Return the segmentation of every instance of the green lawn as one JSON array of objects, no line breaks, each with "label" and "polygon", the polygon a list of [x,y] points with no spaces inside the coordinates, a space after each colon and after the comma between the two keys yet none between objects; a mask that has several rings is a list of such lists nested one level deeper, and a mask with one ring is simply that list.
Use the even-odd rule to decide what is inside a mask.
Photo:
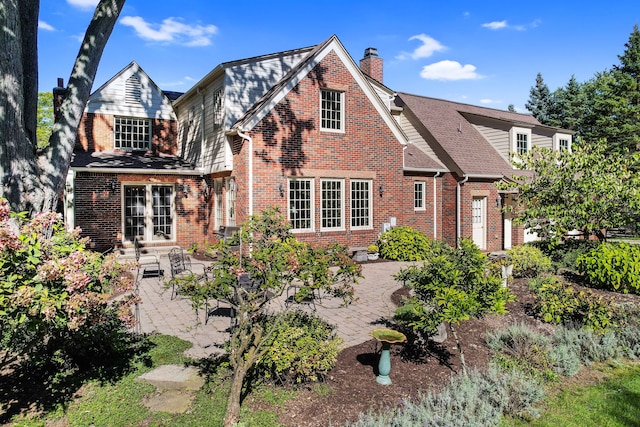
[{"label": "green lawn", "polygon": [[[514,419],[504,420],[502,427],[518,427],[522,426],[543,427],[627,427],[640,426],[640,363],[619,366],[609,365],[589,368],[604,372],[605,378],[592,385],[571,385],[556,393],[551,389],[551,397],[542,410],[541,417],[530,422]],[[560,383],[549,385],[558,389],[565,387]]]}]

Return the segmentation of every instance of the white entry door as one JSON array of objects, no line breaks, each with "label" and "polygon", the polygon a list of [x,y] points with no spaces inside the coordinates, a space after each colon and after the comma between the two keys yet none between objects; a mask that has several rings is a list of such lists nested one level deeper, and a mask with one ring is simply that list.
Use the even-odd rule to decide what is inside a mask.
[{"label": "white entry door", "polygon": [[481,249],[486,249],[486,197],[478,198],[473,197],[472,212],[473,227],[472,238],[474,243]]}]

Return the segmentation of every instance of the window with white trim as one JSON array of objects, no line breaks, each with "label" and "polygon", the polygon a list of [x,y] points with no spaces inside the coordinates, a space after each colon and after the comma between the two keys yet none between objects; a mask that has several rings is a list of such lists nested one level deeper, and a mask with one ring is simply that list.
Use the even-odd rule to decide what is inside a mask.
[{"label": "window with white trim", "polygon": [[213,92],[213,103],[212,107],[213,119],[213,129],[216,130],[223,128],[224,110],[224,92],[223,88],[219,88]]},{"label": "window with white trim", "polygon": [[560,151],[571,151],[571,135],[558,133],[553,135],[553,149]]},{"label": "window with white trim", "polygon": [[372,182],[369,180],[351,179],[351,196],[350,200],[351,206],[351,229],[372,229]]},{"label": "window with white trim", "polygon": [[224,211],[223,188],[223,179],[214,180],[214,229],[217,230],[223,225],[224,217]]},{"label": "window with white trim", "polygon": [[323,179],[321,182],[321,229],[325,231],[338,230],[344,230],[344,211],[343,188],[343,180],[335,179]]},{"label": "window with white trim", "polygon": [[228,183],[226,191],[227,191],[227,225],[232,226],[236,226],[236,201],[237,185],[234,178],[231,178]]},{"label": "window with white trim", "polygon": [[151,141],[151,123],[150,119],[123,117],[116,117],[114,119],[114,145],[116,149],[141,150],[149,150]]},{"label": "window with white trim", "polygon": [[521,156],[527,153],[531,148],[531,128],[512,127],[510,131],[510,135],[511,151],[516,157]]},{"label": "window with white trim", "polygon": [[321,92],[321,104],[320,108],[321,116],[321,130],[330,131],[344,131],[344,92],[332,90],[322,89]]},{"label": "window with white trim", "polygon": [[425,210],[425,181],[414,181],[414,210]]},{"label": "window with white trim", "polygon": [[173,240],[174,224],[175,217],[174,196],[174,187],[170,185],[160,185],[145,184],[141,185],[124,185],[124,200],[123,225],[124,235],[127,240],[133,240],[136,236],[146,241],[157,240]]},{"label": "window with white trim", "polygon": [[518,155],[522,155],[527,153],[529,149],[529,146],[528,135],[524,133],[517,133],[516,136],[516,152]]},{"label": "window with white trim", "polygon": [[313,231],[314,227],[314,213],[313,209],[314,205],[313,196],[313,180],[304,178],[288,179],[288,218],[292,226],[292,231],[302,232],[303,231]]}]

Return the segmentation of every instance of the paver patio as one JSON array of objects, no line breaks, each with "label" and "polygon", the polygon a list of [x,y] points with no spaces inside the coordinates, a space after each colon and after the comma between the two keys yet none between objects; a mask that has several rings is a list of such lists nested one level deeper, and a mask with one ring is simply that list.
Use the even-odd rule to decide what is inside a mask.
[{"label": "paver patio", "polygon": [[[165,288],[156,276],[140,279],[139,285],[140,303],[138,309],[138,330],[143,333],[159,333],[175,336],[191,342],[194,346],[185,353],[191,357],[199,358],[223,352],[222,345],[229,336],[230,320],[228,316],[211,316],[206,324],[203,310],[196,314],[187,298],[179,296],[171,300],[171,288]],[[390,319],[396,309],[391,300],[391,294],[402,286],[391,277],[402,268],[411,264],[403,262],[377,262],[363,265],[363,277],[355,287],[355,300],[349,307],[340,307],[341,300],[324,296],[321,302],[316,302],[317,314],[330,323],[337,325],[337,333],[345,340],[345,347],[356,345],[371,339],[369,332],[375,328],[380,319]],[[164,254],[161,258],[161,266],[165,272],[169,271],[168,257]],[[311,310],[309,306],[301,305],[304,310]]]}]

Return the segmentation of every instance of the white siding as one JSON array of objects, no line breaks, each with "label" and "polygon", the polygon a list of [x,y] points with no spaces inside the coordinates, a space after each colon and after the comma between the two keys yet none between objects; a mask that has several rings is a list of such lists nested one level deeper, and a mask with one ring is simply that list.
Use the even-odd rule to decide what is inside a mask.
[{"label": "white siding", "polygon": [[496,150],[507,162],[510,162],[510,157],[511,145],[510,141],[509,128],[505,125],[501,123],[493,121],[489,122],[490,121],[484,122],[480,121],[472,124],[475,128]]},{"label": "white siding", "polygon": [[[169,119],[176,119],[170,102],[151,81],[146,73],[133,64],[110,82],[93,93],[90,97],[85,109],[85,113],[91,113],[144,118]],[[126,100],[126,81],[132,76],[139,78],[140,84],[139,102],[130,98]]]},{"label": "white siding", "polygon": [[422,151],[427,154],[434,159],[439,159],[438,155],[435,152],[432,147],[425,139],[417,129],[408,117],[407,117],[403,111],[399,116],[395,116],[399,122],[400,126],[410,142],[417,147]]},{"label": "white siding", "polygon": [[225,101],[226,113],[225,127],[229,128],[274,85],[289,71],[305,57],[306,53],[292,55],[273,58],[252,62],[244,63],[227,68],[225,81],[226,93]]}]

